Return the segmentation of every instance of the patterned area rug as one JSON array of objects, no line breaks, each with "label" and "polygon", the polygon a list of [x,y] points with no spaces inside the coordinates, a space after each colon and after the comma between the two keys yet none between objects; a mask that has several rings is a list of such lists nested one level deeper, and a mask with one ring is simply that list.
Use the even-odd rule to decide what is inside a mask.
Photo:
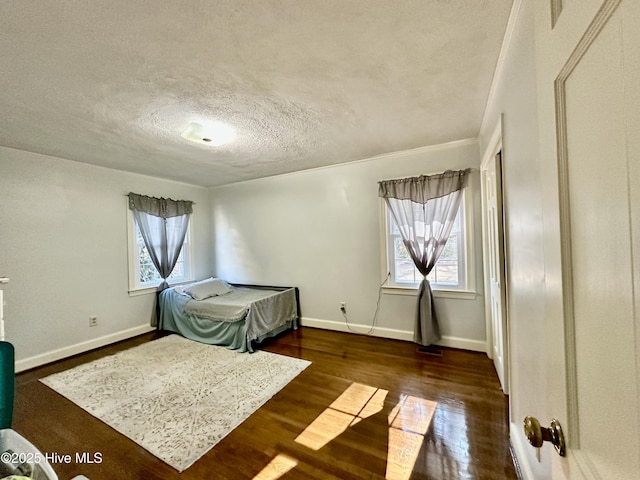
[{"label": "patterned area rug", "polygon": [[176,335],[171,335],[42,379],[44,383],[181,472],[188,468],[307,367],[311,362],[267,352],[241,353],[188,340]]}]

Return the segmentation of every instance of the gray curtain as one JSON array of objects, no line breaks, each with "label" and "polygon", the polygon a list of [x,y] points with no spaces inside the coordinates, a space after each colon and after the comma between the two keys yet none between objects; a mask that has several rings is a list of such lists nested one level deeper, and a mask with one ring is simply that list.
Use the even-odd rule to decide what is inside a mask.
[{"label": "gray curtain", "polygon": [[152,261],[162,280],[158,288],[158,293],[169,287],[167,279],[175,267],[187,233],[189,219],[193,203],[189,201],[150,197],[129,192],[129,207],[132,211]]},{"label": "gray curtain", "polygon": [[425,346],[435,343],[441,338],[430,284],[426,277],[431,272],[444,248],[449,236],[459,208],[462,197],[462,190],[466,185],[470,169],[456,171],[447,171],[441,174],[383,181],[379,182],[379,196],[384,199],[399,230],[404,244],[417,269],[423,276],[418,292],[418,301],[414,334],[414,341]]}]

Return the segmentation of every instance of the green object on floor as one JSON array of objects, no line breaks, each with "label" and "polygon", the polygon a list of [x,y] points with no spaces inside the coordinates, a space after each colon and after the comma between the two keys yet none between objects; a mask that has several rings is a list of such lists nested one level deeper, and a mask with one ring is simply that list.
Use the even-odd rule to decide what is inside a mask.
[{"label": "green object on floor", "polygon": [[15,387],[15,366],[14,362],[15,356],[13,344],[4,341],[0,341],[0,429],[11,428],[13,416]]}]

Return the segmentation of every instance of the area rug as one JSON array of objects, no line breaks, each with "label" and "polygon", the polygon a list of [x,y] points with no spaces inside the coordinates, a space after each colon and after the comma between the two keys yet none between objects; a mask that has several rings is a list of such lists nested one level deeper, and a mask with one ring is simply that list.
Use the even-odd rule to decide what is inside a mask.
[{"label": "area rug", "polygon": [[182,473],[306,368],[311,362],[268,352],[240,353],[225,348],[202,344],[176,335],[170,335],[66,371],[43,378],[42,382]]}]

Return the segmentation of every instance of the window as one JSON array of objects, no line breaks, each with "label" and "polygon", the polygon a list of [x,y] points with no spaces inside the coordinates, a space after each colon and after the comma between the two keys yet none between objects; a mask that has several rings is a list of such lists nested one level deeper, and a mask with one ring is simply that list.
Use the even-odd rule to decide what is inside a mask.
[{"label": "window", "polygon": [[[434,268],[427,277],[434,291],[441,290],[464,291],[471,290],[471,284],[472,276],[468,269],[470,258],[470,247],[467,232],[473,231],[470,227],[471,223],[466,214],[468,207],[465,194],[462,201],[447,243]],[[385,218],[385,270],[390,273],[387,286],[398,288],[416,288],[422,280],[422,276],[416,268],[405,247],[398,229],[386,204],[382,201]]]},{"label": "window", "polygon": [[[155,267],[152,261],[140,231],[132,213],[128,209],[129,250],[129,291],[138,291],[148,289],[154,289],[160,284],[162,280]],[[190,264],[191,252],[190,234],[191,224],[176,264],[169,278],[169,283],[178,283],[192,280]]]}]

